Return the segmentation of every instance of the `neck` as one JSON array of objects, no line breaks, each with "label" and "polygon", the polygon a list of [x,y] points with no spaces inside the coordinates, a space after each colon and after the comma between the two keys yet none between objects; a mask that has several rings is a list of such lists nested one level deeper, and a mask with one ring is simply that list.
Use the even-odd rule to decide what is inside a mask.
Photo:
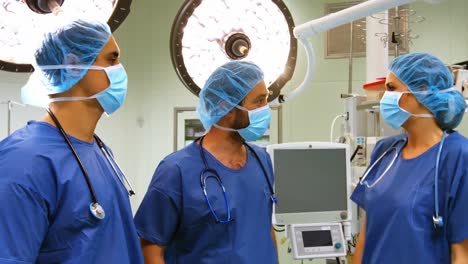
[{"label": "neck", "polygon": [[423,152],[431,147],[441,141],[443,133],[442,129],[439,127],[434,118],[412,118],[405,126],[408,136],[408,142],[406,148],[410,150],[415,150],[418,152]]},{"label": "neck", "polygon": [[243,139],[235,132],[231,132],[222,130],[212,127],[210,131],[206,135],[203,141],[203,147],[209,152],[220,162],[225,166],[232,169],[240,169],[246,164],[247,160],[247,153],[245,148],[243,145]]},{"label": "neck", "polygon": [[[66,133],[80,140],[88,142],[93,142],[94,131],[95,131],[97,124],[102,114],[102,110],[92,107],[85,101],[74,101],[70,102],[56,102],[49,105],[50,110],[56,117]],[[43,121],[57,127],[57,126],[49,114],[48,114],[41,120]]]},{"label": "neck", "polygon": [[223,155],[235,157],[243,156],[245,152],[243,144],[244,141],[237,132],[233,132],[221,130],[215,127],[212,127],[209,132],[205,136],[203,143],[203,147],[213,154],[218,153],[223,153]]}]

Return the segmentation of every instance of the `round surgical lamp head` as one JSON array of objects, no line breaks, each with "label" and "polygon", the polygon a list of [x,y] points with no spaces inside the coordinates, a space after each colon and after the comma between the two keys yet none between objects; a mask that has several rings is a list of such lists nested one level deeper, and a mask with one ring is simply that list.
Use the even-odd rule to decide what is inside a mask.
[{"label": "round surgical lamp head", "polygon": [[112,31],[116,30],[129,14],[132,0],[24,0],[20,1],[16,0],[0,0],[0,70],[15,72],[30,72],[34,71],[32,65],[35,47],[43,32],[56,23],[55,14],[51,13],[58,7],[66,13],[75,17],[84,17],[107,21]]},{"label": "round surgical lamp head", "polygon": [[235,60],[246,58],[251,48],[251,45],[250,40],[246,34],[242,33],[234,33],[228,37],[225,43],[224,48],[225,51],[227,56],[232,59]]},{"label": "round surgical lamp head", "polygon": [[215,69],[227,62],[234,60],[243,60],[252,62],[258,65],[265,73],[265,81],[270,93],[268,101],[271,101],[278,97],[283,86],[291,79],[296,65],[297,45],[297,40],[293,35],[294,22],[286,5],[280,0],[185,0],[174,21],[170,37],[171,58],[178,77],[193,94],[198,95],[209,76]]},{"label": "round surgical lamp head", "polygon": [[35,12],[39,14],[45,14],[52,13],[55,6],[60,6],[60,8],[63,4],[64,0],[24,0],[30,9]]}]

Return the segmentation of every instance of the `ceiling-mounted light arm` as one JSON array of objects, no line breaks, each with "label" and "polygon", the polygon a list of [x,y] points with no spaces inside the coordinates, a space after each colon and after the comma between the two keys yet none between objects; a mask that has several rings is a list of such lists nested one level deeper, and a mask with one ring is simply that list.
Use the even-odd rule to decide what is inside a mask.
[{"label": "ceiling-mounted light arm", "polygon": [[298,95],[302,93],[306,88],[311,83],[314,71],[315,63],[315,55],[313,47],[309,40],[306,38],[298,38],[299,42],[303,45],[306,51],[307,59],[307,64],[306,75],[304,79],[300,85],[295,89],[291,92],[285,95],[279,95],[274,101],[270,102],[270,106],[275,107],[279,106],[279,104],[294,98]]},{"label": "ceiling-mounted light arm", "polygon": [[[307,72],[304,81],[293,91],[286,95],[282,95],[275,100],[271,105],[276,105],[296,97],[304,91],[307,87],[311,86],[313,72],[315,64],[315,57],[311,43],[307,39],[307,38],[317,34],[362,18],[402,5],[417,1],[415,0],[370,0],[354,6],[305,23],[294,28],[294,35],[305,48],[307,56]],[[436,3],[441,2],[438,0],[425,0],[425,2]]]},{"label": "ceiling-mounted light arm", "polygon": [[318,33],[324,32],[331,29],[371,15],[402,5],[417,1],[415,0],[374,0],[368,1],[362,3],[342,10],[314,20],[310,21],[298,26],[294,30],[294,35],[298,38],[310,37]]}]

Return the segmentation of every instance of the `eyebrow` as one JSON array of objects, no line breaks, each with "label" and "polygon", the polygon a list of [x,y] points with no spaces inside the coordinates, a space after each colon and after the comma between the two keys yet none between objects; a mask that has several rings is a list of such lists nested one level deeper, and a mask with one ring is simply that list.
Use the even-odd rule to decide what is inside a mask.
[{"label": "eyebrow", "polygon": [[392,82],[388,82],[384,85],[388,88],[392,88],[396,86],[392,83]]},{"label": "eyebrow", "polygon": [[267,93],[263,94],[261,94],[256,97],[255,100],[261,99],[265,97],[268,97],[270,95]]},{"label": "eyebrow", "polygon": [[121,57],[120,56],[120,53],[117,51],[112,51],[114,52],[110,52],[108,55],[108,57],[117,58]]}]

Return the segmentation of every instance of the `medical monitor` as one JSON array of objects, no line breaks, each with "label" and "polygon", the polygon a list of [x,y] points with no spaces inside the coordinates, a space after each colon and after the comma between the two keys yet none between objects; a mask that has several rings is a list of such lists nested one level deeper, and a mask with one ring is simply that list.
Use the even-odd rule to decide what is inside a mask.
[{"label": "medical monitor", "polygon": [[349,198],[351,194],[350,157],[349,145],[336,143],[322,142],[304,142],[302,143],[290,143],[270,145],[266,148],[272,160],[275,177],[275,193],[279,201],[274,208],[273,222],[278,224],[316,223],[346,221],[351,219],[351,202]]}]

